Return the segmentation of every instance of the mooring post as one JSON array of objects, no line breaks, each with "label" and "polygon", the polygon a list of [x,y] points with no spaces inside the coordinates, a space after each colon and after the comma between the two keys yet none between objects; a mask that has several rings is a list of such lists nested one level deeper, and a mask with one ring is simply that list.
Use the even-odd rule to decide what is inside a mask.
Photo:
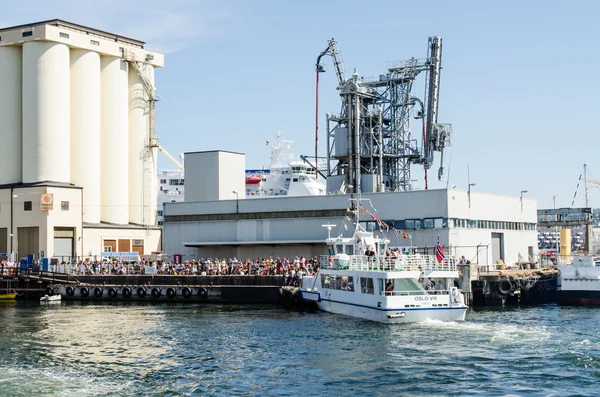
[{"label": "mooring post", "polygon": [[471,308],[473,301],[471,283],[471,264],[463,264],[461,265],[457,265],[462,274],[461,279],[461,288],[466,300],[466,304]]}]

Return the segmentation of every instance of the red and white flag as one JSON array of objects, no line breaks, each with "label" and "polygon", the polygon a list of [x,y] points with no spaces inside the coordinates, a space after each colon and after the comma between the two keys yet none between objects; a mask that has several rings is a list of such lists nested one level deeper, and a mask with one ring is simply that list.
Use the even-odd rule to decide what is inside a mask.
[{"label": "red and white flag", "polygon": [[439,241],[436,248],[436,258],[439,263],[441,263],[445,258],[445,256],[443,248],[440,244]]}]

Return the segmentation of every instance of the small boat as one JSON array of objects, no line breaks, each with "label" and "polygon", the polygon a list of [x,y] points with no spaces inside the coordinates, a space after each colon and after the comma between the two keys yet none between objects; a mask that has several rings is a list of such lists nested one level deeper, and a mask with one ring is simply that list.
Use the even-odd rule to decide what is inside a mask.
[{"label": "small boat", "polygon": [[355,231],[352,237],[330,237],[326,240],[330,250],[330,256],[321,256],[321,266],[315,276],[304,276],[300,290],[303,300],[315,302],[319,309],[328,312],[384,323],[396,323],[419,322],[426,320],[451,321],[464,321],[467,309],[462,291],[457,288],[454,283],[459,277],[458,262],[455,258],[446,257],[438,243],[438,255],[392,255],[387,250],[388,240],[364,229],[360,223],[360,199],[351,199],[351,206],[354,217]]},{"label": "small boat", "polygon": [[0,294],[0,301],[13,300],[15,300],[17,295],[16,293],[8,293],[6,294]]},{"label": "small boat", "polygon": [[40,298],[40,301],[43,302],[54,302],[61,301],[61,295],[54,295],[48,296],[50,295],[45,295],[44,297]]},{"label": "small boat", "polygon": [[580,256],[575,255],[566,257],[560,257],[558,269],[557,296],[558,304],[563,305],[586,306],[600,306],[600,257],[595,255],[586,255]]}]

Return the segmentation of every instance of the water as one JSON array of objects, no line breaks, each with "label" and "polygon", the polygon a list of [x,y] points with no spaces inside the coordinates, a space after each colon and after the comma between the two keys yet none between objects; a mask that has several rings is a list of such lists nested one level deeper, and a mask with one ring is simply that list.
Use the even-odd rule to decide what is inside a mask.
[{"label": "water", "polygon": [[385,325],[324,313],[294,313],[272,306],[241,306],[181,304],[90,304],[71,302],[43,305],[36,302],[0,303],[0,396],[135,396],[158,395],[183,396],[191,395],[238,396],[415,396],[419,395],[502,396],[599,396],[600,366],[600,309],[549,306],[518,309],[470,311],[464,323],[431,322],[408,325]]}]

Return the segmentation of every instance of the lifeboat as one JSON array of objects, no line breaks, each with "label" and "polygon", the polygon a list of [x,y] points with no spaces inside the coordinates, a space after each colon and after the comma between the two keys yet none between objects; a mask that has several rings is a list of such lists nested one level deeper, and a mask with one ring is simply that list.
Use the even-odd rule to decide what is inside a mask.
[{"label": "lifeboat", "polygon": [[260,184],[261,180],[262,180],[261,177],[257,176],[248,176],[250,177],[246,177],[246,185],[255,185]]}]

